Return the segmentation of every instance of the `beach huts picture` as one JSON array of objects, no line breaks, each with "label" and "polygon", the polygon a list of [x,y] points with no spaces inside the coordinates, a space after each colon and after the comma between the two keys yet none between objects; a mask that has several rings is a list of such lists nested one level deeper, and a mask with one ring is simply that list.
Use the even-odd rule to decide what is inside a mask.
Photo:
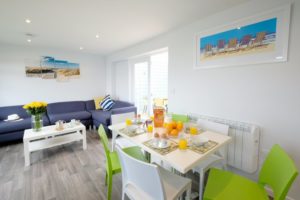
[{"label": "beach huts picture", "polygon": [[199,43],[200,51],[200,60],[202,61],[222,58],[223,57],[232,57],[239,56],[247,54],[255,54],[270,51],[274,51],[275,47],[276,37],[276,30],[277,18],[274,18],[266,20],[260,22],[244,26],[239,27],[223,32],[207,36],[200,39],[200,45]]},{"label": "beach huts picture", "polygon": [[242,65],[277,62],[283,62],[287,60],[290,14],[291,5],[284,5],[257,15],[240,19],[234,22],[204,30],[195,36],[195,46],[194,68],[209,68],[229,66]]},{"label": "beach huts picture", "polygon": [[65,60],[58,60],[53,57],[47,56],[42,56],[39,62],[37,61],[31,62],[31,64],[27,64],[26,67],[26,76],[29,77],[38,77],[44,79],[55,79],[59,81],[65,81],[70,79],[71,78],[76,78],[80,76],[80,65],[77,63],[70,62]]}]

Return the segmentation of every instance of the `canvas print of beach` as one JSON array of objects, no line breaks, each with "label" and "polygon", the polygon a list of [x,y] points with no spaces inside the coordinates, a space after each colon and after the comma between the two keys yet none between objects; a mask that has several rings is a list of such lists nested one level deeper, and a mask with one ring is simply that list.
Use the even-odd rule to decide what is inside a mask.
[{"label": "canvas print of beach", "polygon": [[29,77],[37,77],[45,79],[57,79],[58,81],[62,81],[67,80],[70,78],[76,78],[80,76],[80,67],[78,63],[73,63],[63,60],[57,60],[53,57],[45,56],[41,58],[40,62],[29,66],[26,66],[26,76]]},{"label": "canvas print of beach", "polygon": [[250,54],[258,54],[264,52],[275,51],[276,36],[276,32],[277,18],[274,18],[243,26],[223,32],[218,33],[200,38],[200,42],[199,46],[200,50],[200,61],[203,62],[207,61],[216,60],[222,58],[232,57]]}]

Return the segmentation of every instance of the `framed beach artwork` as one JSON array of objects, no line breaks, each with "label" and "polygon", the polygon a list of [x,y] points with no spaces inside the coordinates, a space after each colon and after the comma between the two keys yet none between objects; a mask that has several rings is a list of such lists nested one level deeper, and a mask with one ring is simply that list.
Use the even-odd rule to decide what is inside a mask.
[{"label": "framed beach artwork", "polygon": [[58,60],[53,57],[48,56],[44,56],[37,60],[26,60],[25,62],[26,74],[27,77],[36,77],[44,79],[55,79],[60,82],[68,81],[69,79],[74,78],[78,78],[80,75],[80,65],[77,63],[70,62],[65,60]]},{"label": "framed beach artwork", "polygon": [[228,25],[202,32],[196,35],[195,44],[195,55],[194,68],[209,68],[230,66],[241,65],[287,61],[290,14],[291,5],[289,4],[269,11],[256,16],[254,16],[240,20]]}]

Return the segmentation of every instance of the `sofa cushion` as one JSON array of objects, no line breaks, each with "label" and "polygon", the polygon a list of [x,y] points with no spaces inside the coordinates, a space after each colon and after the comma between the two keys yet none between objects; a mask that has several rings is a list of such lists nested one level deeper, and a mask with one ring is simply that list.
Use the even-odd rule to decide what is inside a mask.
[{"label": "sofa cushion", "polygon": [[117,100],[115,100],[115,104],[113,105],[112,109],[121,108],[125,107],[134,106],[134,105],[128,102]]},{"label": "sofa cushion", "polygon": [[48,116],[50,120],[51,124],[55,124],[55,122],[59,120],[63,120],[67,122],[68,122],[72,119],[83,120],[90,119],[92,114],[86,111],[79,111],[77,112],[62,113],[58,114],[48,114]]},{"label": "sofa cushion", "polygon": [[[31,117],[27,118],[22,119],[24,120],[12,121],[0,121],[0,134],[1,134],[18,131],[24,131],[26,129],[31,129]],[[47,117],[45,116],[43,116],[43,125],[45,126],[49,125],[49,121]]]},{"label": "sofa cushion", "polygon": [[111,111],[93,110],[95,111],[89,111],[93,114],[92,115],[93,120],[105,125],[110,125]]},{"label": "sofa cushion", "polygon": [[130,107],[126,107],[116,108],[111,110],[112,112],[112,114],[119,114],[133,112],[136,114],[137,112],[137,108],[134,106],[128,106]]},{"label": "sofa cushion", "polygon": [[23,105],[17,105],[19,106],[14,106],[0,107],[0,119],[1,121],[7,119],[7,116],[13,114],[18,114],[20,118],[29,118],[30,116],[23,107]]},{"label": "sofa cushion", "polygon": [[101,101],[100,105],[101,107],[104,111],[108,111],[111,110],[112,106],[115,104],[113,100],[111,99],[110,95],[108,95]]},{"label": "sofa cushion", "polygon": [[95,105],[95,104],[94,100],[87,100],[89,101],[85,101],[86,107],[86,108],[88,111],[95,110],[96,110]]},{"label": "sofa cushion", "polygon": [[47,111],[48,115],[55,114],[61,114],[75,112],[81,111],[85,111],[86,106],[84,101],[71,101],[69,102],[61,102],[48,104],[47,109]]},{"label": "sofa cushion", "polygon": [[97,110],[101,109],[101,105],[100,104],[104,98],[105,97],[95,97],[94,99],[95,109]]}]

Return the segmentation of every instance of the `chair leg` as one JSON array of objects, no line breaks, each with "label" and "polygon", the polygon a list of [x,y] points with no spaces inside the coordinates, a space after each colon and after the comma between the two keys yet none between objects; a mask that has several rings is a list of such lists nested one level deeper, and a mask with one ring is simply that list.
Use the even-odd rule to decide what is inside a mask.
[{"label": "chair leg", "polygon": [[125,193],[123,189],[122,194],[122,200],[125,200]]},{"label": "chair leg", "polygon": [[199,200],[202,200],[203,195],[203,191],[204,177],[204,171],[205,170],[201,169],[199,175],[200,176],[199,179]]},{"label": "chair leg", "polygon": [[112,186],[112,174],[109,173],[108,176],[108,182],[107,195],[107,199],[110,200],[111,200]]},{"label": "chair leg", "polygon": [[188,200],[191,200],[191,186],[187,189],[186,194],[186,198],[184,199]]}]

